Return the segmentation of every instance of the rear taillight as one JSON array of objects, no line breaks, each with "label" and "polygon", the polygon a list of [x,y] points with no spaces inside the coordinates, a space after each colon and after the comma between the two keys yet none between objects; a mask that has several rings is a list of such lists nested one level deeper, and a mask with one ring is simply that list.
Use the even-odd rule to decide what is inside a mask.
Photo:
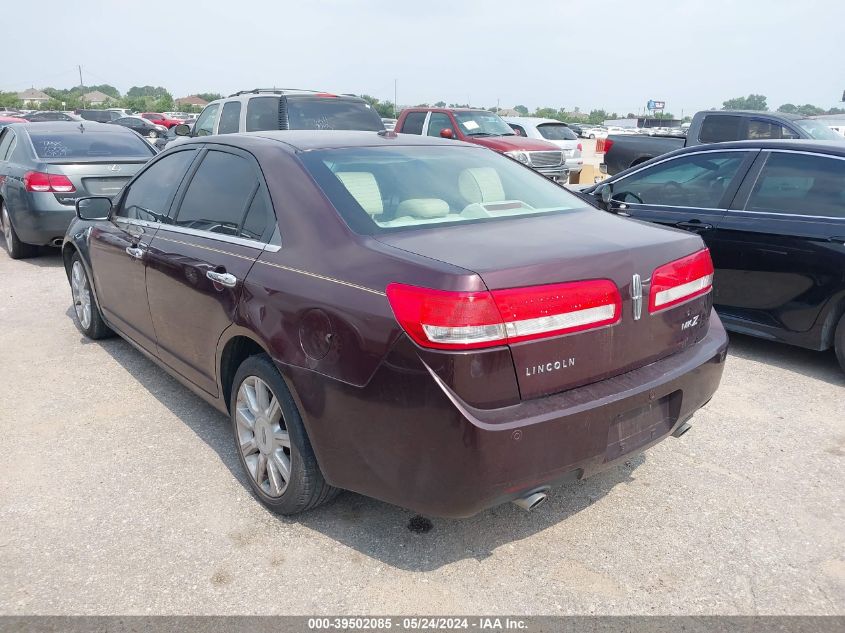
[{"label": "rear taillight", "polygon": [[494,346],[597,328],[617,322],[621,314],[621,297],[615,284],[608,280],[591,280],[522,288],[477,292],[456,292],[437,290],[394,283],[387,286],[387,296],[398,321],[411,338],[421,346],[440,349],[471,349]]},{"label": "rear taillight", "polygon": [[614,143],[614,141],[608,138],[606,138],[605,137],[603,146],[604,150],[602,150],[606,153],[609,152]]},{"label": "rear taillight", "polygon": [[649,300],[649,310],[651,313],[663,310],[687,301],[710,291],[712,287],[714,269],[708,248],[696,253],[666,264],[656,269],[652,275]]},{"label": "rear taillight", "polygon": [[577,150],[579,151],[583,151],[583,148],[581,143],[579,142],[577,145]]},{"label": "rear taillight", "polygon": [[24,184],[26,191],[37,192],[71,193],[76,191],[74,185],[66,176],[58,174],[50,174],[39,172],[29,171],[24,176]]}]

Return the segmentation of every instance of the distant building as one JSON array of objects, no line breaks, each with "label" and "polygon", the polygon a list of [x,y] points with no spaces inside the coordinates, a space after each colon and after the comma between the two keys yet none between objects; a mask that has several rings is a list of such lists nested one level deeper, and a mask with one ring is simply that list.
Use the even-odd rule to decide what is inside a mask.
[{"label": "distant building", "polygon": [[81,100],[85,103],[89,105],[101,105],[105,103],[111,98],[107,95],[99,91],[93,91],[82,95]]},{"label": "distant building", "polygon": [[175,100],[175,106],[193,106],[202,107],[207,106],[209,102],[195,95],[185,97],[181,98]]},{"label": "distant building", "polygon": [[37,89],[31,88],[17,94],[17,98],[25,105],[29,104],[32,105],[40,105],[51,100],[51,97],[45,93]]},{"label": "distant building", "polygon": [[616,126],[626,128],[653,128],[660,127],[673,128],[681,126],[682,120],[677,119],[642,117],[636,118],[610,119],[603,122],[604,126]]}]

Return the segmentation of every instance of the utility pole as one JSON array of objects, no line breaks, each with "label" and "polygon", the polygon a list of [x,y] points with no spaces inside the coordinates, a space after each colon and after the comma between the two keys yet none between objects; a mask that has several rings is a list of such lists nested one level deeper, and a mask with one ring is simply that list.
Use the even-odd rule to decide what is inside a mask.
[{"label": "utility pole", "polygon": [[394,104],[393,102],[394,117],[392,118],[397,118],[398,107],[397,96],[397,91],[398,79],[394,78]]},{"label": "utility pole", "polygon": [[78,65],[79,77],[80,87],[81,89],[84,85],[82,75],[82,69],[81,65]]}]

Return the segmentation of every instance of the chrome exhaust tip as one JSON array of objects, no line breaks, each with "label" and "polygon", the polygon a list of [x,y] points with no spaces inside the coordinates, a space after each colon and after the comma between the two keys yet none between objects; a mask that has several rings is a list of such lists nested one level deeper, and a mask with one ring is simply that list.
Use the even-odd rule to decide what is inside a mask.
[{"label": "chrome exhaust tip", "polygon": [[55,238],[49,243],[54,247],[61,247],[63,242],[63,238]]},{"label": "chrome exhaust tip", "polygon": [[513,503],[524,511],[529,512],[535,509],[544,503],[547,499],[547,492],[544,490],[532,492],[520,498],[513,500]]}]

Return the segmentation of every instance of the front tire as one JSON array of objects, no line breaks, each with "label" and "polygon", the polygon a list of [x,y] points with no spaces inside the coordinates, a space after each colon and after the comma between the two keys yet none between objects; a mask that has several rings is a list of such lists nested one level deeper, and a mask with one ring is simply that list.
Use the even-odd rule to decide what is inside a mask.
[{"label": "front tire", "polygon": [[312,509],[334,497],[340,491],[326,482],[321,472],[297,408],[283,379],[268,356],[264,354],[247,358],[237,370],[233,383],[230,402],[232,429],[237,453],[253,492],[264,505],[275,513],[289,515]]},{"label": "front tire", "polygon": [[0,204],[0,223],[2,223],[3,232],[7,250],[11,259],[22,259],[34,256],[38,251],[38,246],[29,244],[20,241],[12,225],[5,201]]},{"label": "front tire", "polygon": [[95,340],[109,337],[113,335],[113,331],[105,324],[91,288],[91,284],[78,252],[74,254],[71,260],[70,273],[70,280],[73,303],[73,319],[78,329],[87,337]]},{"label": "front tire", "polygon": [[843,371],[845,371],[845,314],[840,319],[834,335],[835,347],[835,351],[839,364]]}]

